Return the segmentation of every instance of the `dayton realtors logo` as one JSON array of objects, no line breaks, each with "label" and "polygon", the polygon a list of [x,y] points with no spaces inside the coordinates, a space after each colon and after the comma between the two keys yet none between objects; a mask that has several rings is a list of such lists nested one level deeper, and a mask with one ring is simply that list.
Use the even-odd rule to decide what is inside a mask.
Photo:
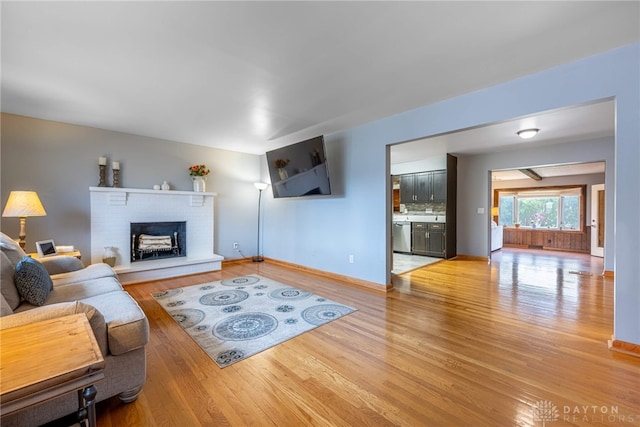
[{"label": "dayton realtors logo", "polygon": [[533,420],[537,422],[541,422],[543,427],[546,427],[548,422],[587,423],[613,424],[618,425],[625,423],[637,423],[640,419],[640,415],[621,414],[618,406],[596,405],[566,405],[562,407],[562,415],[560,409],[553,403],[549,401],[537,401],[532,407]]},{"label": "dayton realtors logo", "polygon": [[539,401],[534,404],[532,408],[533,416],[533,420],[542,422],[542,426],[545,427],[547,422],[553,422],[558,420],[560,416],[559,412],[556,406],[552,402],[548,401]]}]

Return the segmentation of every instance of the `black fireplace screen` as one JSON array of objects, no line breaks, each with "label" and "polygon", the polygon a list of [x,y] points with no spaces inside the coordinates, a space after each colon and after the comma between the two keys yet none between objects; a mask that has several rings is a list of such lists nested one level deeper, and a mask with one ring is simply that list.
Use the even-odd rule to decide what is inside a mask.
[{"label": "black fireplace screen", "polygon": [[186,221],[180,222],[156,222],[134,223],[130,223],[131,237],[131,262],[186,256]]}]

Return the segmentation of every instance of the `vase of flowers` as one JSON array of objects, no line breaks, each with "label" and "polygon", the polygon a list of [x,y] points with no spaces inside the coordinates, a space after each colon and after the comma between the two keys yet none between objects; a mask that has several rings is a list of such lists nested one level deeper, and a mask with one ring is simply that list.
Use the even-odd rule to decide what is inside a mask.
[{"label": "vase of flowers", "polygon": [[193,183],[193,192],[206,192],[206,178],[210,171],[204,164],[198,164],[190,167],[189,168],[190,175]]},{"label": "vase of flowers", "polygon": [[280,180],[284,180],[288,178],[288,174],[285,168],[290,161],[289,159],[278,159],[274,162],[279,174]]}]

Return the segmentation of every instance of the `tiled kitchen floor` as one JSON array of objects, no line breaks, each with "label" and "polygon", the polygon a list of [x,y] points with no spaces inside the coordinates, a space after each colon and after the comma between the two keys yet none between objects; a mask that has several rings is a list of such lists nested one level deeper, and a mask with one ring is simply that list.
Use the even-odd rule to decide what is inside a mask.
[{"label": "tiled kitchen floor", "polygon": [[392,274],[401,274],[408,271],[436,262],[443,260],[442,258],[436,258],[424,256],[416,255],[403,254],[399,253],[393,253],[393,265]]}]

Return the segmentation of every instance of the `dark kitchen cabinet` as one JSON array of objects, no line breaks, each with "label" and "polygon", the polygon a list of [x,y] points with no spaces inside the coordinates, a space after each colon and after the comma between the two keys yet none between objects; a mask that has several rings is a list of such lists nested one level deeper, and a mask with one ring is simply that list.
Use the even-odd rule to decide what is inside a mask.
[{"label": "dark kitchen cabinet", "polygon": [[414,189],[415,187],[416,203],[428,203],[433,191],[431,173],[429,172],[424,173],[419,173],[415,174]]},{"label": "dark kitchen cabinet", "polygon": [[429,223],[429,226],[427,236],[427,255],[437,257],[445,257],[445,227],[446,227],[444,223]]},{"label": "dark kitchen cabinet", "polygon": [[412,222],[412,253],[420,255],[427,255],[427,241],[428,223],[418,222]]},{"label": "dark kitchen cabinet", "polygon": [[405,174],[400,176],[400,203],[406,204],[409,203],[417,203],[417,200],[415,196],[415,174]]},{"label": "dark kitchen cabinet", "polygon": [[431,184],[430,201],[434,203],[446,203],[447,183],[447,173],[444,169],[440,171],[435,171],[431,173]]},{"label": "dark kitchen cabinet", "polygon": [[454,155],[447,154],[446,192],[446,207],[447,217],[445,239],[445,258],[454,258],[457,254],[457,169],[457,159]]},{"label": "dark kitchen cabinet", "polygon": [[447,186],[446,170],[408,174],[400,175],[400,202],[405,204],[410,203],[444,203],[446,200],[446,184]]},{"label": "dark kitchen cabinet", "polygon": [[[435,209],[439,214],[441,206],[436,204],[444,204],[446,215],[446,232],[443,224],[441,229],[436,228],[431,230],[418,227],[414,233],[412,228],[412,234],[416,240],[414,245],[416,254],[439,256],[451,259],[457,255],[457,235],[456,231],[457,213],[457,158],[447,153],[446,164],[446,170],[439,170],[399,175],[400,187],[400,198],[399,203],[406,204],[423,204],[427,206],[408,207],[409,211],[418,208]],[[427,242],[426,233],[437,236]],[[418,233],[418,228],[423,233]]]},{"label": "dark kitchen cabinet", "polygon": [[431,256],[434,257],[445,257],[445,231],[446,225],[443,223],[434,223],[414,222],[412,225],[412,254]]},{"label": "dark kitchen cabinet", "polygon": [[418,255],[427,255],[427,230],[429,229],[429,225],[425,222],[411,222],[411,253]]}]

